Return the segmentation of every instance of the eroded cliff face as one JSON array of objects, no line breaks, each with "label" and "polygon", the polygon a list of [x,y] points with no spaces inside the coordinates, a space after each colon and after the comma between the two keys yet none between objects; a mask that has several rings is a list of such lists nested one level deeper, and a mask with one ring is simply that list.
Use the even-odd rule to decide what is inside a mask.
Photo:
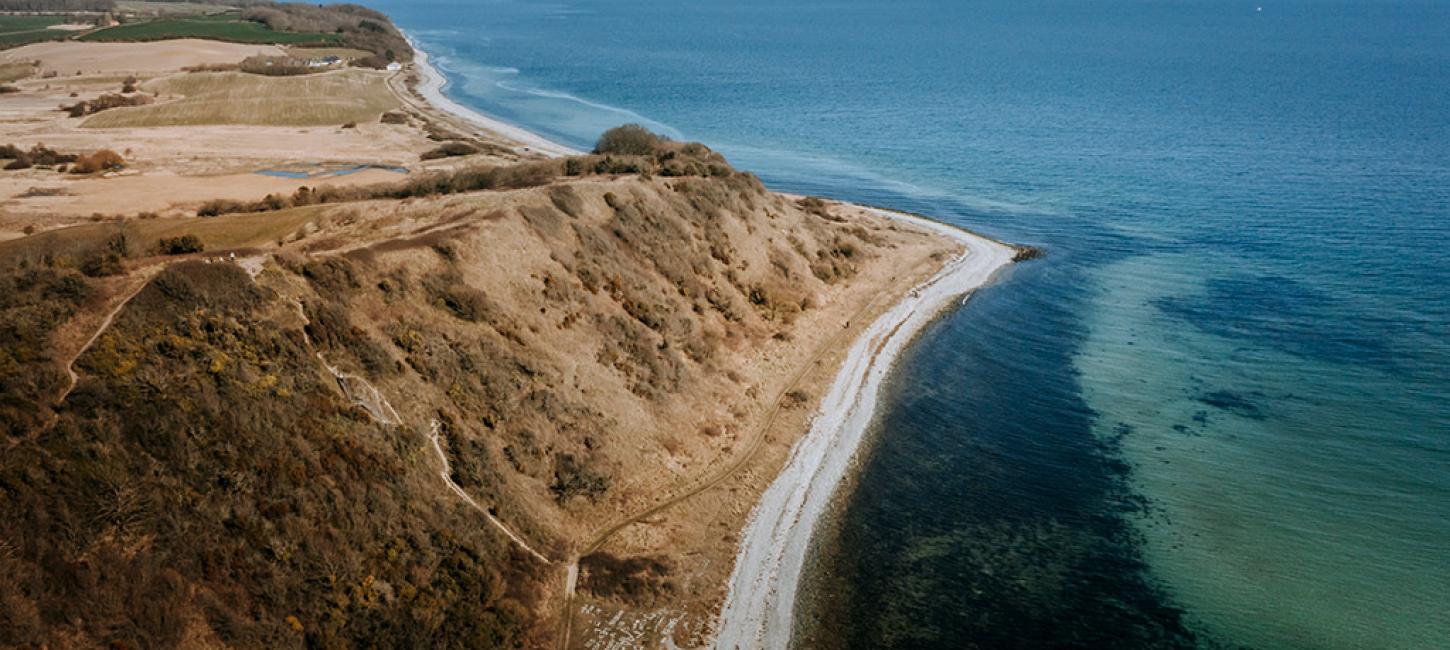
[{"label": "eroded cliff face", "polygon": [[[751,175],[731,174],[709,178],[592,177],[524,190],[310,207],[305,227],[269,248],[230,258],[167,262],[73,363],[78,381],[52,417],[29,402],[9,404],[6,413],[22,414],[0,468],[0,644],[99,645],[396,645],[537,646],[552,642],[565,568],[598,528],[741,453],[755,424],[810,355],[796,343],[821,345],[823,328],[841,328],[854,306],[892,271],[891,251],[912,246],[914,264],[945,246],[888,222],[766,192]],[[678,592],[668,558],[643,561],[646,577],[611,579],[599,568],[584,581],[600,598],[639,602]],[[51,378],[68,361],[36,357]]]}]

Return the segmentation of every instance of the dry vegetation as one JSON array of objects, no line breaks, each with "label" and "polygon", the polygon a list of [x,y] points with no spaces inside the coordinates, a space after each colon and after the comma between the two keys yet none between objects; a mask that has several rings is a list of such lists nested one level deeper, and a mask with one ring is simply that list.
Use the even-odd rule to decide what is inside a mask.
[{"label": "dry vegetation", "polygon": [[412,48],[386,15],[374,10],[354,4],[316,5],[301,3],[247,2],[242,15],[245,19],[259,22],[276,31],[336,34],[347,48],[368,51],[372,55],[358,60],[359,65],[380,68],[393,61],[407,62],[412,60]]},{"label": "dry vegetation", "polygon": [[[762,379],[762,349],[789,353],[791,332],[904,235],[775,196],[704,147],[654,140],[649,151],[608,153],[512,167],[468,168],[327,199],[322,189],[288,197],[264,213],[103,223],[1,243],[0,337],[4,337],[0,487],[0,645],[538,647],[550,643],[554,574],[488,526],[440,483],[427,439],[436,430],[456,483],[548,556],[561,557],[590,528],[673,480],[666,467],[703,468],[727,455],[759,393],[741,385]],[[51,403],[65,383],[64,360],[47,356],[55,326],[96,298],[106,277],[165,262],[151,255],[211,253],[239,246],[266,247],[257,275],[230,263],[172,262],[133,299],[76,362],[80,382],[52,414]],[[666,603],[689,589],[675,558],[598,552],[583,559],[581,589],[597,598],[641,608]],[[399,412],[399,423],[381,422],[341,393],[322,361],[372,382]]]},{"label": "dry vegetation", "polygon": [[[562,177],[633,174],[672,177],[729,177],[737,174],[719,154],[698,143],[676,143],[652,135],[648,145],[631,149],[632,153],[615,154],[610,152],[510,165],[472,165],[450,170],[419,173],[399,182],[373,185],[302,187],[290,196],[272,194],[256,201],[218,200],[209,201],[198,208],[198,216],[215,216],[234,213],[275,211],[293,207],[381,199],[403,199],[489,190],[521,189],[549,184]],[[421,154],[425,160],[480,153],[480,148],[470,143],[455,141]]]},{"label": "dry vegetation", "polygon": [[237,69],[244,72],[269,76],[295,76],[318,73],[325,69],[308,66],[305,60],[289,56],[263,56],[259,55],[246,58],[238,64]]},{"label": "dry vegetation", "polygon": [[146,90],[165,97],[178,96],[183,98],[130,109],[108,111],[85,120],[83,127],[91,128],[146,127],[233,124],[294,126],[325,125],[377,121],[381,114],[398,106],[398,100],[389,89],[384,76],[359,69],[320,74],[289,77],[273,77],[235,72],[207,72],[168,77],[146,85]]},{"label": "dry vegetation", "polygon": [[[9,160],[3,167],[4,170],[18,170],[42,167],[79,174],[90,174],[121,169],[125,164],[125,160],[117,153],[108,149],[101,149],[89,154],[63,154],[38,143],[27,150],[9,144],[0,146],[0,160]],[[27,191],[28,196],[52,196],[62,194],[64,192],[39,193]]]},{"label": "dry vegetation", "polygon": [[146,95],[128,95],[113,93],[108,93],[91,100],[84,100],[68,106],[63,106],[59,108],[73,118],[91,115],[107,110],[116,108],[148,105],[154,101],[153,97]]},{"label": "dry vegetation", "polygon": [[6,83],[16,81],[27,78],[35,74],[36,68],[33,62],[23,61],[15,62],[0,62],[0,83]]},{"label": "dry vegetation", "polygon": [[78,364],[85,377],[50,428],[33,435],[0,458],[0,485],[7,505],[0,513],[6,547],[0,566],[0,644],[26,646],[60,641],[77,646],[175,647],[204,641],[248,647],[381,645],[385,646],[504,647],[516,645],[531,594],[517,589],[507,549],[477,526],[467,511],[438,500],[419,479],[415,432],[370,423],[329,388],[299,330],[274,327],[277,314],[291,312],[275,293],[257,286],[235,265],[175,265],[152,282]]}]

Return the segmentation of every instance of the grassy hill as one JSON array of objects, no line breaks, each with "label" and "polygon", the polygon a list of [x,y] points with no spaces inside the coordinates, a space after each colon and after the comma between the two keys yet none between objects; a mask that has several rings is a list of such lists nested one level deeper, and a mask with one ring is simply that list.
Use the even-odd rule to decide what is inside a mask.
[{"label": "grassy hill", "polygon": [[69,16],[57,15],[0,15],[0,49],[23,45],[28,43],[67,38],[72,33],[63,30],[49,29],[50,25],[61,25],[73,19]]}]

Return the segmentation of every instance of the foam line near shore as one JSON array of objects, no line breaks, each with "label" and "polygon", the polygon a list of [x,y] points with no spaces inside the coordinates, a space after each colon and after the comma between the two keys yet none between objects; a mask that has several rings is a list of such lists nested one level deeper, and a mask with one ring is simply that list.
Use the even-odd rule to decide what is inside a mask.
[{"label": "foam line near shore", "polygon": [[410,37],[409,41],[414,51],[414,62],[420,76],[416,90],[423,99],[435,107],[451,114],[479,128],[493,132],[535,151],[552,157],[577,155],[583,153],[520,127],[504,122],[463,105],[448,97],[444,91],[448,84],[447,77],[430,62],[428,55]]},{"label": "foam line near shore", "polygon": [[928,219],[873,208],[877,214],[916,224],[962,242],[965,252],[873,322],[854,343],[817,412],[808,433],[796,443],[783,470],[769,486],[752,513],[743,534],[720,620],[715,648],[727,650],[788,647],[792,633],[795,599],[810,540],[872,421],[882,385],[899,355],[923,327],[957,298],[984,285],[996,271],[1010,263],[1015,252],[1011,247]]}]

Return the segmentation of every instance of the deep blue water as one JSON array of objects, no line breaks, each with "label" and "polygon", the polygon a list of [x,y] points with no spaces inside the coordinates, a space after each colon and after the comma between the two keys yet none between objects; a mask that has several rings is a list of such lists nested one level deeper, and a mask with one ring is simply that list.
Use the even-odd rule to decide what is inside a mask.
[{"label": "deep blue water", "polygon": [[438,58],[459,101],[584,149],[607,127],[634,120],[676,137],[702,140],[775,187],[920,211],[1049,250],[935,325],[900,367],[873,446],[835,529],[819,539],[815,588],[799,626],[812,644],[858,647],[1154,647],[1197,644],[1275,648],[1450,648],[1450,77],[1450,3],[1419,1],[1006,0],[885,2],[812,0],[723,2],[391,0],[376,2]]}]

